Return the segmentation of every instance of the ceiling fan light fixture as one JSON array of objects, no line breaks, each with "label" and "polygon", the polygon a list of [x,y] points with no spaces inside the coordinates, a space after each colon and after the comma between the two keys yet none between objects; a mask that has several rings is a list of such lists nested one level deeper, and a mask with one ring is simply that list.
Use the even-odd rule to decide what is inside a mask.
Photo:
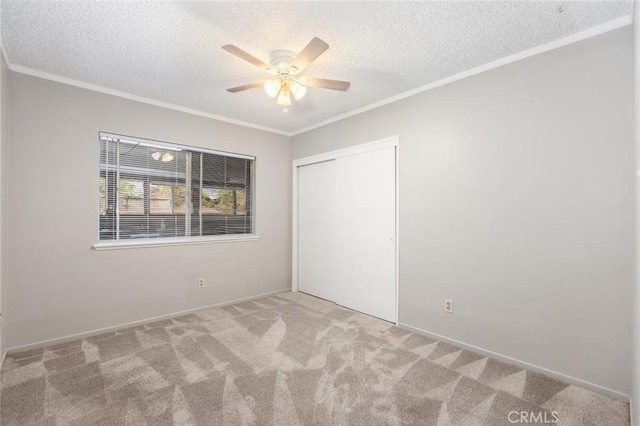
[{"label": "ceiling fan light fixture", "polygon": [[296,100],[299,100],[303,98],[306,93],[307,89],[306,87],[294,81],[291,85],[291,92]]},{"label": "ceiling fan light fixture", "polygon": [[267,80],[264,84],[264,88],[267,95],[273,98],[275,98],[280,90],[281,86],[281,81],[279,80]]},{"label": "ceiling fan light fixture", "polygon": [[[330,45],[315,36],[299,53],[286,50],[277,50],[270,53],[268,64],[239,48],[230,44],[222,46],[224,50],[262,69],[271,75],[268,80],[260,80],[247,84],[227,89],[231,94],[254,88],[263,87],[268,96],[275,99],[278,105],[286,107],[303,98],[307,91],[307,87],[317,87],[342,91],[346,91],[351,84],[347,81],[331,80],[322,78],[301,76],[308,66],[328,49]],[[287,107],[282,111],[287,113]]]},{"label": "ceiling fan light fixture", "polygon": [[292,104],[291,95],[290,85],[287,82],[283,81],[280,88],[276,101],[277,104],[283,106],[288,106]]}]

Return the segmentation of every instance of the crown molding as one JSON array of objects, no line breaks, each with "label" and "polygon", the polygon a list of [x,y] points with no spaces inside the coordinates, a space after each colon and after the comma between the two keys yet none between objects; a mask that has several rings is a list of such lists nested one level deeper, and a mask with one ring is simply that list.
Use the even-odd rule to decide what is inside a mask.
[{"label": "crown molding", "polygon": [[[8,67],[11,71],[44,79],[89,90],[143,103],[159,107],[186,113],[215,120],[245,127],[291,137],[292,133],[255,124],[214,114],[169,103],[120,91],[70,78],[64,77],[19,65],[13,64],[7,60]],[[3,47],[3,52],[6,60],[6,55]]]},{"label": "crown molding", "polygon": [[488,63],[462,72],[394,96],[315,124],[310,126],[293,131],[292,136],[298,135],[327,125],[400,100],[475,75],[512,63],[580,41],[614,30],[630,25],[633,21],[631,15],[628,15],[571,35]]}]

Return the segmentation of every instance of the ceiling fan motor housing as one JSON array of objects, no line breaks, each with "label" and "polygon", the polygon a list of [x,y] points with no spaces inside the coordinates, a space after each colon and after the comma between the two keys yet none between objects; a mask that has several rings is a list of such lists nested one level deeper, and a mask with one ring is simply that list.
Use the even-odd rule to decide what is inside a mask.
[{"label": "ceiling fan motor housing", "polygon": [[283,75],[284,76],[293,76],[299,72],[298,68],[292,65],[293,60],[296,58],[297,54],[294,52],[286,50],[276,50],[270,54],[269,59],[271,67],[271,71],[277,76]]}]

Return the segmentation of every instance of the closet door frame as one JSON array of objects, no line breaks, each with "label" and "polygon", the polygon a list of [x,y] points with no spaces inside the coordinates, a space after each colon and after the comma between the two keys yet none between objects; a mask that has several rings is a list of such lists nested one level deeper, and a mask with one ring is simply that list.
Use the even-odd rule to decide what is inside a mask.
[{"label": "closet door frame", "polygon": [[292,273],[292,284],[291,289],[294,293],[298,291],[299,270],[298,263],[298,167],[316,163],[334,160],[339,158],[362,153],[370,152],[390,147],[395,148],[395,297],[395,323],[398,324],[399,312],[399,197],[399,137],[398,135],[342,149],[311,156],[299,159],[293,161],[292,174]]}]

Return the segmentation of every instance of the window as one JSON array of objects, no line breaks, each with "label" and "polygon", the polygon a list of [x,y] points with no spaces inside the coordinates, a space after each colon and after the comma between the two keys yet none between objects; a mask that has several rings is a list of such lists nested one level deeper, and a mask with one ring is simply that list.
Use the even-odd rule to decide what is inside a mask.
[{"label": "window", "polygon": [[150,214],[186,214],[185,203],[186,189],[184,185],[180,185],[156,183],[150,183]]},{"label": "window", "polygon": [[178,145],[104,133],[100,133],[99,240],[124,240],[175,237],[194,237],[224,235],[253,234],[253,171],[255,158],[237,154],[211,151]]}]

